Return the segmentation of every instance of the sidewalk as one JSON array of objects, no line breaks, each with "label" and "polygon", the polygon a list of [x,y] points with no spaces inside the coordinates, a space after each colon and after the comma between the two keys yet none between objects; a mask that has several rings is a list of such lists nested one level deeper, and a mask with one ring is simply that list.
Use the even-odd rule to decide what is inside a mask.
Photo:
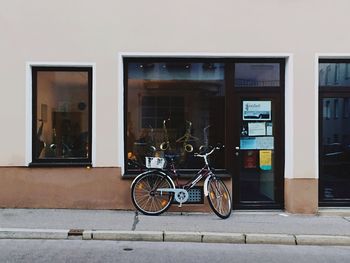
[{"label": "sidewalk", "polygon": [[0,209],[0,238],[30,238],[49,239],[124,240],[190,242],[243,243],[252,244],[262,243],[269,244],[316,245],[350,245],[350,213],[345,215],[315,216],[287,214],[281,211],[265,212],[255,212],[233,211],[231,217],[225,220],[220,219],[213,214],[199,213],[168,213],[158,216],[147,216],[130,211],[92,210],[45,209]]}]

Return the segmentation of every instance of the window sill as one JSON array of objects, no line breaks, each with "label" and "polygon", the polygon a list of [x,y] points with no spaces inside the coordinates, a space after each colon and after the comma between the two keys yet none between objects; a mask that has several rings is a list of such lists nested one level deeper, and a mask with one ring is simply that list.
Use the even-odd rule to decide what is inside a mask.
[{"label": "window sill", "polygon": [[[146,170],[142,170],[144,171],[136,172],[127,172],[122,175],[122,179],[133,179],[138,175],[141,173],[148,171]],[[221,178],[225,179],[229,179],[232,178],[232,175],[231,175],[225,171],[216,171],[215,174],[216,175]],[[185,172],[187,173],[181,173],[181,171],[179,171],[180,174],[178,178],[181,179],[190,179],[194,177],[196,173],[195,172],[191,173]]]},{"label": "window sill", "polygon": [[33,168],[32,167],[36,168],[34,167],[87,167],[87,166],[91,167],[93,165],[89,162],[78,162],[80,163],[64,162],[60,163],[54,162],[47,162],[43,163],[31,163],[30,162],[29,167]]}]

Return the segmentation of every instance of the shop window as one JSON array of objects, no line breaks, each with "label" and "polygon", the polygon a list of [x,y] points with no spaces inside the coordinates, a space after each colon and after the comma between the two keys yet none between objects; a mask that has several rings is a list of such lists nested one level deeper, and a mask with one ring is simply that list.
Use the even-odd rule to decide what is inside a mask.
[{"label": "shop window", "polygon": [[[177,156],[178,167],[184,171],[194,169],[202,166],[202,160],[194,157],[194,153],[199,151],[199,147],[203,145],[214,145],[225,142],[225,98],[224,75],[224,65],[220,63],[213,63],[209,61],[199,62],[173,60],[161,61],[129,58],[124,60],[126,76],[125,89],[126,98],[125,113],[126,122],[125,133],[125,156],[127,173],[137,172],[142,167],[146,156],[163,156],[167,154],[172,154]],[[214,167],[225,169],[224,153],[219,151],[212,160]],[[192,151],[185,147],[188,143],[193,147]],[[165,147],[161,144],[167,141],[171,143]]]},{"label": "shop window", "polygon": [[91,114],[92,68],[46,67],[32,67],[33,99],[33,115],[32,164],[85,164],[91,163]]},{"label": "shop window", "polygon": [[[320,110],[320,146],[319,173],[320,183],[319,188],[320,206],[341,206],[350,204],[350,194],[349,190],[350,184],[350,143],[349,139],[350,131],[350,126],[348,121],[349,115],[350,87],[350,81],[348,77],[349,60],[331,59],[327,60],[320,60],[319,67],[319,86]],[[327,72],[326,76],[321,72]]]}]

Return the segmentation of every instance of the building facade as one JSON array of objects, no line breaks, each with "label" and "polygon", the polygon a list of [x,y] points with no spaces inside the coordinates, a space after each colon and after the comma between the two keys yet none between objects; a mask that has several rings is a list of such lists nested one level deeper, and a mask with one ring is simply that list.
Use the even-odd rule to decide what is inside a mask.
[{"label": "building facade", "polygon": [[[213,165],[232,191],[234,209],[283,209],[292,213],[316,213],[320,207],[350,207],[350,123],[350,37],[345,31],[349,24],[346,11],[350,8],[348,1],[255,1],[221,1],[212,3],[194,0],[171,3],[158,0],[143,2],[107,1],[62,1],[55,3],[39,0],[29,2],[17,0],[0,4],[1,59],[0,66],[1,77],[0,118],[2,125],[0,140],[0,207],[111,209],[133,209],[130,197],[130,182],[142,168],[146,156],[163,156],[167,151],[178,154],[178,163],[185,181],[201,164],[194,154],[202,146],[224,144],[225,148],[212,159]],[[200,191],[193,193],[193,203],[182,206],[181,211],[206,211],[208,207]]]}]

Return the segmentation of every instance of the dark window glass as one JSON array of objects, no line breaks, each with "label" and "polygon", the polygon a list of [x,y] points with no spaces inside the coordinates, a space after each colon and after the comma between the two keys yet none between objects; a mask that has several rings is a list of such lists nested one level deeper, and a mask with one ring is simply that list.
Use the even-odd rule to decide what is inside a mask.
[{"label": "dark window glass", "polygon": [[[350,199],[350,139],[350,124],[348,120],[341,117],[337,118],[329,118],[327,113],[329,110],[329,104],[338,105],[333,108],[342,108],[347,109],[348,106],[343,106],[349,102],[349,97],[339,98],[326,97],[328,98],[322,98],[323,111],[322,122],[322,139],[320,165],[321,170],[320,181],[320,193],[322,201],[332,201],[342,199]],[[335,112],[333,116],[337,116]]]},{"label": "dark window glass", "polygon": [[235,63],[235,86],[238,87],[276,87],[280,86],[280,63]]},{"label": "dark window glass", "polygon": [[343,107],[343,118],[349,118],[349,112],[350,108],[349,107],[349,98],[344,98]]},{"label": "dark window glass", "polygon": [[91,162],[91,91],[92,85],[91,78],[92,72],[90,68],[65,68],[33,67],[33,162],[59,162]]},{"label": "dark window glass", "polygon": [[163,128],[163,120],[166,119],[171,115],[174,122],[177,123],[184,123],[184,97],[157,96],[143,96],[142,99],[141,107],[142,128]]},{"label": "dark window glass", "polygon": [[345,86],[350,87],[350,70],[349,63],[319,63],[319,85],[322,86]]},{"label": "dark window glass", "polygon": [[[128,171],[136,170],[143,165],[146,156],[163,156],[167,153],[173,153],[178,155],[178,166],[183,169],[192,169],[202,166],[202,159],[194,157],[194,152],[198,152],[198,148],[202,145],[215,145],[220,142],[224,144],[225,111],[224,65],[220,63],[193,63],[173,61],[149,63],[139,62],[128,62],[126,59],[125,63],[127,71],[126,91],[127,97],[126,104],[126,158]],[[223,152],[218,152],[212,160],[214,167],[219,168],[225,168]],[[170,146],[166,149],[159,146],[169,138]],[[191,153],[185,150],[186,143],[192,145],[194,149]]]},{"label": "dark window glass", "polygon": [[[333,104],[334,106],[334,112],[333,110],[334,114],[334,119],[340,118],[339,117],[339,104],[338,99],[335,99],[333,103],[335,104]],[[343,102],[342,102],[343,104],[345,103]]]},{"label": "dark window glass", "polygon": [[325,102],[324,100],[324,105],[323,112],[324,116],[326,119],[330,119],[331,114],[330,103],[332,103],[328,100],[326,100]]}]

